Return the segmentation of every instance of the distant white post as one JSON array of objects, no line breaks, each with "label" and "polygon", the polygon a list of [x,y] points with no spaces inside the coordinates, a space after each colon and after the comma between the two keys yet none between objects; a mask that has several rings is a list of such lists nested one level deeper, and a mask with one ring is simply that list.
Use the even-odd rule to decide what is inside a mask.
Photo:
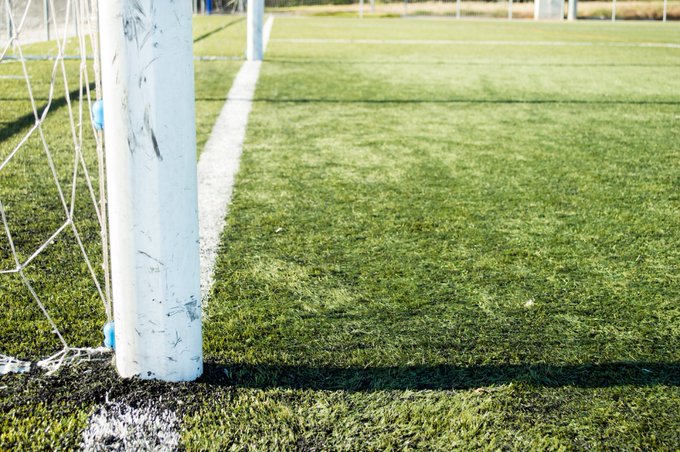
[{"label": "distant white post", "polygon": [[108,0],[99,2],[103,95],[110,229],[111,265],[114,312],[116,365],[120,376],[169,381],[188,381],[198,378],[203,371],[197,195],[194,97],[194,73],[192,47],[191,3],[185,1],[165,2],[161,8],[151,0]]},{"label": "distant white post", "polygon": [[571,21],[577,20],[577,16],[578,0],[568,0],[568,20]]},{"label": "distant white post", "polygon": [[8,37],[8,40],[12,38],[13,32],[12,14],[11,13],[12,9],[12,5],[11,0],[5,0],[5,5],[6,21]]},{"label": "distant white post", "polygon": [[375,11],[375,0],[370,0],[370,11],[372,15]]},{"label": "distant white post", "polygon": [[48,42],[51,38],[50,27],[50,19],[49,0],[43,0],[43,4],[44,22],[46,39]]},{"label": "distant white post", "polygon": [[616,20],[616,0],[612,0],[612,9],[611,20],[614,21]]},{"label": "distant white post", "polygon": [[461,0],[456,0],[456,19],[460,19],[461,17]]},{"label": "distant white post", "polygon": [[363,18],[364,6],[364,0],[360,0],[359,5],[359,17],[362,18]]},{"label": "distant white post", "polygon": [[564,0],[534,0],[534,20],[564,20]]},{"label": "distant white post", "polygon": [[512,20],[513,16],[513,0],[508,0],[508,20]]},{"label": "distant white post", "polygon": [[667,20],[667,0],[664,0],[663,3],[663,14],[662,18],[663,22],[666,22]]},{"label": "distant white post", "polygon": [[246,56],[248,61],[261,61],[263,58],[263,26],[264,4],[264,0],[248,0],[247,9],[247,43]]}]

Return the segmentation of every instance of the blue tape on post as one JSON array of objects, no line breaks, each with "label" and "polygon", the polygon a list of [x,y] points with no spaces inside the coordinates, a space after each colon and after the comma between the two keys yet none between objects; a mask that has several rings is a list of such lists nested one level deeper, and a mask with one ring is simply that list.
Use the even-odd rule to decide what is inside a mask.
[{"label": "blue tape on post", "polygon": [[115,349],[115,337],[114,322],[109,322],[104,325],[103,329],[104,339],[104,346],[111,349]]},{"label": "blue tape on post", "polygon": [[92,112],[94,125],[97,130],[103,130],[104,126],[104,121],[103,100],[96,100],[92,106]]}]

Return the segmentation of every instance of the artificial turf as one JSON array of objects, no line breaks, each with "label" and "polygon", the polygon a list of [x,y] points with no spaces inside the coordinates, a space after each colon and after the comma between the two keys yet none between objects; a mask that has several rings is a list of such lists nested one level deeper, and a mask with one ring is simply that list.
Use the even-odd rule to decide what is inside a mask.
[{"label": "artificial turf", "polygon": [[[27,432],[39,429],[35,445],[74,445],[94,405],[107,397],[139,404],[149,399],[182,412],[184,448],[190,449],[379,450],[388,449],[680,449],[680,252],[680,79],[680,30],[676,24],[611,23],[555,23],[425,20],[366,20],[277,17],[262,72],[205,319],[206,375],[199,383],[177,385],[117,380],[110,367],[73,368],[54,378],[16,375],[0,378],[1,446],[27,445]],[[198,117],[213,120],[229,85],[213,61],[197,66],[197,100]],[[235,19],[222,18],[197,30],[197,37],[219,30],[201,41],[213,54],[219,33],[233,33],[239,24],[217,30]],[[30,349],[6,338],[21,310],[0,319],[3,342],[11,350]],[[676,47],[610,46],[623,43],[670,43]],[[469,41],[428,45],[414,40]],[[377,40],[357,43],[331,41],[339,39]],[[291,41],[300,38],[328,40],[319,42]],[[64,309],[65,317],[81,314]]]}]

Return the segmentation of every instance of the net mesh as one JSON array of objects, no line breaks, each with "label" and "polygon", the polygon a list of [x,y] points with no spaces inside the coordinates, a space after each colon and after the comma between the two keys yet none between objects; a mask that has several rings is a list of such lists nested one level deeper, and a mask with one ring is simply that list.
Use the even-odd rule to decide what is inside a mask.
[{"label": "net mesh", "polygon": [[31,21],[37,2],[2,0],[7,32],[0,56],[0,90],[4,98],[0,129],[0,279],[0,305],[4,314],[0,316],[0,372],[23,371],[30,367],[27,360],[14,358],[17,354],[31,359],[53,354],[37,363],[51,374],[63,365],[102,355],[107,349],[91,346],[99,341],[102,323],[111,320],[104,176],[104,159],[102,133],[93,125],[92,108],[100,93],[96,0],[52,0],[38,2],[52,14],[44,14],[56,40],[37,43]]}]

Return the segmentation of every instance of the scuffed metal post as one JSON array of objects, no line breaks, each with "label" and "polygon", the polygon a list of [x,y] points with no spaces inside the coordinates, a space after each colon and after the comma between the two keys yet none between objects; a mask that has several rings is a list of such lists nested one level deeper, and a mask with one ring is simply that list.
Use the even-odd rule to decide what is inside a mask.
[{"label": "scuffed metal post", "polygon": [[107,178],[116,352],[116,366],[122,378],[135,376],[172,381],[195,380],[203,370],[198,230],[194,93],[194,77],[191,21],[192,7],[189,2],[155,2],[151,0],[106,0],[99,3]]},{"label": "scuffed metal post", "polygon": [[261,61],[263,58],[263,26],[264,4],[264,0],[248,0],[247,9],[247,39],[246,58],[250,61]]}]

